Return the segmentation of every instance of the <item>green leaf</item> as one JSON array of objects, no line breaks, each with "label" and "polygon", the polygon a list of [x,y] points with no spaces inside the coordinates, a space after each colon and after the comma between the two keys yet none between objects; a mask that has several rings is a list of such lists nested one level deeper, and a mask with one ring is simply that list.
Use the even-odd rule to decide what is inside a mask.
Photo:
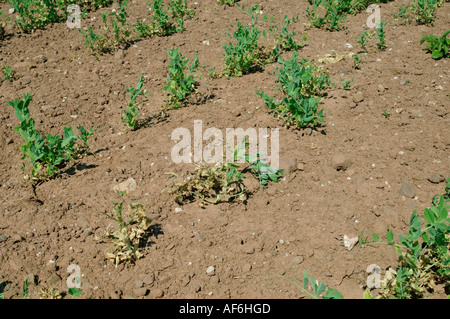
[{"label": "green leaf", "polygon": [[378,242],[379,241],[379,237],[376,233],[372,233],[372,235],[374,239],[375,242]]},{"label": "green leaf", "polygon": [[344,299],[342,295],[338,290],[330,288],[328,288],[326,293],[323,297],[323,299]]},{"label": "green leaf", "polygon": [[436,50],[432,52],[432,58],[435,59],[439,59],[443,57],[444,53],[441,51]]},{"label": "green leaf", "polygon": [[72,296],[77,297],[81,296],[82,292],[82,289],[76,288],[69,288],[68,290],[68,294]]},{"label": "green leaf", "polygon": [[304,270],[303,279],[303,288],[307,288],[309,282],[308,275],[306,270]]},{"label": "green leaf", "polygon": [[393,243],[393,240],[394,236],[392,230],[389,230],[387,234],[386,235],[386,239],[387,239],[389,243]]}]

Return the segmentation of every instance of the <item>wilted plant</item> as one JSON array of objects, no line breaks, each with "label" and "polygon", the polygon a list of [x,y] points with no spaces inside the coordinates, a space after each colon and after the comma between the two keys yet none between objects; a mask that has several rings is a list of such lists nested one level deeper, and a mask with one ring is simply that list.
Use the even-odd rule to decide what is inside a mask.
[{"label": "wilted plant", "polygon": [[179,51],[177,47],[176,49],[168,49],[170,64],[167,71],[169,71],[167,75],[166,86],[164,86],[164,90],[168,92],[168,97],[167,106],[174,108],[178,108],[182,106],[188,96],[189,96],[195,91],[196,83],[196,74],[192,73],[199,67],[199,61],[196,55],[193,62],[189,67],[188,65],[189,59],[184,57]]},{"label": "wilted plant", "polygon": [[60,293],[57,288],[51,287],[52,288],[41,287],[38,293],[39,298],[42,299],[62,299],[62,297]]},{"label": "wilted plant", "polygon": [[106,253],[108,259],[112,260],[117,268],[120,263],[133,264],[139,259],[143,257],[141,249],[145,238],[148,234],[151,221],[146,215],[145,209],[143,205],[136,202],[133,202],[128,205],[128,213],[126,217],[123,213],[123,207],[124,203],[123,196],[125,192],[117,191],[117,195],[121,198],[119,202],[114,202],[113,214],[103,213],[109,218],[118,223],[118,229],[111,231],[107,231],[105,234],[106,237],[114,240],[113,244],[110,248],[115,248],[110,252]]},{"label": "wilted plant", "polygon": [[[198,200],[198,202],[201,207],[207,204],[217,204],[225,200],[229,200],[237,197],[241,202],[247,198],[246,189],[242,181],[243,174],[237,170],[239,166],[235,164],[228,164],[220,166],[212,166],[205,163],[197,165],[192,175],[186,176],[182,176],[181,181],[174,181],[169,191],[169,195],[174,195],[174,200],[180,204],[187,202]],[[174,173],[169,173],[170,178],[178,178],[178,175]]]},{"label": "wilted plant", "polygon": [[[23,153],[22,160],[23,160],[22,171],[26,169],[26,159],[32,166],[30,173],[32,179],[43,180],[53,177],[68,161],[78,158],[83,154],[88,152],[88,148],[87,144],[89,136],[93,135],[93,129],[87,130],[81,126],[77,126],[81,134],[77,137],[70,126],[64,128],[64,133],[63,137],[48,134],[45,138],[37,131],[34,125],[35,121],[31,116],[28,107],[32,99],[27,92],[22,100],[14,100],[7,103],[14,108],[16,115],[20,122],[19,126],[14,127],[14,130],[20,134],[26,143],[20,146]],[[76,143],[77,139],[81,141],[82,145]],[[45,172],[41,172],[42,168]]]},{"label": "wilted plant", "polygon": [[[263,187],[267,185],[269,180],[277,183],[282,174],[283,169],[275,169],[264,163],[260,159],[260,153],[254,155],[246,154],[245,150],[250,144],[244,139],[235,149],[233,153],[233,158],[234,162],[230,163],[212,165],[205,163],[198,164],[195,169],[193,174],[187,176],[183,175],[180,180],[174,180],[168,194],[174,195],[175,202],[181,204],[197,200],[200,206],[202,207],[208,204],[217,204],[228,200],[232,200],[236,198],[242,201],[246,200],[249,194],[243,182],[244,172],[250,171],[253,176],[255,176]],[[172,172],[168,174],[170,178],[178,178],[177,174]],[[243,160],[246,165],[243,167],[236,162]]]}]

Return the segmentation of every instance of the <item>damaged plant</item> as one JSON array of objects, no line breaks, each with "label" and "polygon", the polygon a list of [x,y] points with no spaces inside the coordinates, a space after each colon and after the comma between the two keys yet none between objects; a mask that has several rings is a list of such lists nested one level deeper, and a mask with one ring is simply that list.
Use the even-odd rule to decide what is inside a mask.
[{"label": "damaged plant", "polygon": [[128,212],[127,216],[124,215],[123,210],[124,203],[123,196],[125,192],[117,191],[117,195],[121,198],[119,202],[114,202],[113,214],[104,213],[107,217],[118,223],[118,228],[114,230],[106,232],[104,236],[114,241],[112,246],[108,250],[114,249],[106,253],[108,259],[113,261],[116,267],[122,263],[133,264],[139,259],[143,257],[141,249],[143,245],[145,237],[148,236],[151,221],[146,215],[145,209],[143,205],[136,202],[133,202],[128,205]]},{"label": "damaged plant", "polygon": [[[181,181],[177,180],[173,181],[168,193],[174,196],[175,201],[180,204],[187,202],[191,202],[198,200],[201,207],[207,204],[217,204],[226,200],[232,200],[236,198],[242,201],[247,199],[249,192],[243,182],[246,172],[250,172],[259,182],[264,188],[269,181],[278,182],[283,172],[283,169],[275,169],[266,164],[261,161],[259,153],[252,155],[246,153],[246,147],[250,147],[245,138],[234,150],[233,155],[234,162],[230,163],[212,165],[205,163],[198,164],[195,169],[193,174],[187,176],[183,175]],[[178,178],[177,174],[172,172],[168,174],[170,178]],[[247,165],[243,167],[236,162],[243,162]]]}]

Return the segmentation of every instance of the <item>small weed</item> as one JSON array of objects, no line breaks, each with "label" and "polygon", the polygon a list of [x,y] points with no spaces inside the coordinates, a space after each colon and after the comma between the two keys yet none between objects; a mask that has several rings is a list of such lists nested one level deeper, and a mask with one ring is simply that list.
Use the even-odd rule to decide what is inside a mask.
[{"label": "small weed", "polygon": [[168,92],[168,98],[167,105],[175,109],[181,107],[185,102],[187,97],[191,95],[195,91],[196,83],[196,74],[192,73],[199,67],[199,59],[195,56],[193,63],[188,67],[189,59],[184,57],[179,51],[178,48],[172,50],[168,49],[170,64],[168,68],[169,71],[167,75],[166,85],[163,89]]},{"label": "small weed", "polygon": [[389,118],[391,114],[391,111],[389,110],[383,110],[383,112],[382,113],[385,118]]},{"label": "small weed", "polygon": [[151,221],[148,217],[147,219],[144,206],[136,202],[130,203],[128,207],[128,216],[124,216],[123,211],[124,200],[123,199],[124,192],[117,191],[117,195],[121,198],[119,202],[114,202],[113,214],[103,213],[109,218],[118,223],[118,229],[113,231],[107,231],[104,236],[115,241],[114,242],[110,249],[114,246],[114,251],[106,253],[108,259],[112,260],[117,268],[120,263],[133,264],[139,259],[143,257],[141,246],[150,226]]},{"label": "small weed", "polygon": [[421,45],[425,42],[427,42],[426,48],[427,52],[432,52],[432,58],[437,60],[438,59],[450,57],[450,51],[449,53],[450,45],[450,38],[447,38],[447,35],[450,34],[450,30],[446,30],[441,37],[433,36],[435,35],[430,35],[426,36],[421,39],[420,44]]},{"label": "small weed", "polygon": [[22,287],[22,291],[23,299],[29,299],[29,291],[30,293],[29,287],[31,284],[32,283],[30,279],[27,277],[23,283]]}]

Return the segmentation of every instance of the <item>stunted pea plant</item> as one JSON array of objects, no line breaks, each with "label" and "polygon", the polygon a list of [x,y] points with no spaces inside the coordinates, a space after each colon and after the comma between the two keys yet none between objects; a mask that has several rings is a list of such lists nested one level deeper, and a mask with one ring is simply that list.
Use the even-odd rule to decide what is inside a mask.
[{"label": "stunted pea plant", "polygon": [[126,90],[130,95],[130,97],[127,109],[123,110],[124,115],[121,119],[127,126],[133,130],[138,129],[141,124],[138,111],[141,108],[137,100],[138,97],[144,97],[147,95],[148,91],[142,89],[144,82],[144,78],[145,77],[141,76],[138,83],[136,88],[130,88]]}]

